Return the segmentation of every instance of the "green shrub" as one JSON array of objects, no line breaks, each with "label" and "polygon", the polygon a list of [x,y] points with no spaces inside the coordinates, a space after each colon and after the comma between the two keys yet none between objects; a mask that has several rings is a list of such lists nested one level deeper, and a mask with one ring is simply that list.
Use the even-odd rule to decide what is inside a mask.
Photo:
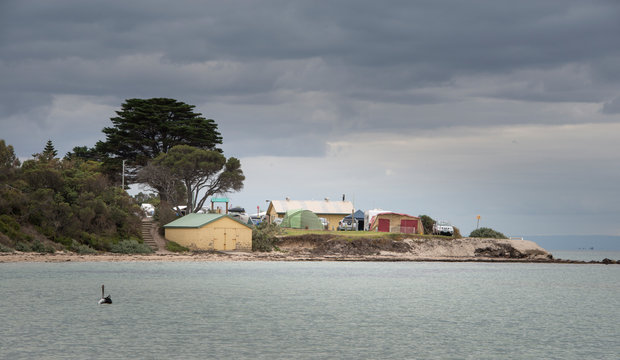
[{"label": "green shrub", "polygon": [[154,251],[147,245],[139,242],[133,239],[129,240],[123,240],[111,246],[110,251],[115,253],[130,254],[144,254],[151,253]]},{"label": "green shrub", "polygon": [[20,231],[21,227],[19,223],[12,217],[8,215],[4,214],[0,216],[0,233],[4,234],[14,241],[25,241],[29,240],[28,236],[27,236]]},{"label": "green shrub", "polygon": [[189,248],[188,248],[177,243],[173,241],[167,241],[165,246],[166,250],[173,252],[184,252],[189,251]]},{"label": "green shrub", "polygon": [[22,252],[31,252],[32,250],[31,246],[27,243],[26,242],[18,241],[15,246],[15,250]]},{"label": "green shrub", "polygon": [[60,235],[53,238],[53,241],[61,244],[68,248],[71,247],[74,240],[68,237]]},{"label": "green shrub", "polygon": [[505,235],[500,232],[494,230],[490,228],[482,227],[471,232],[469,236],[471,237],[480,238],[489,238],[504,239],[508,238]]},{"label": "green shrub", "polygon": [[20,228],[20,226],[15,219],[8,215],[4,214],[0,216],[0,231],[4,232],[12,230],[17,232]]},{"label": "green shrub", "polygon": [[110,251],[114,243],[113,239],[107,238],[102,237],[95,234],[91,234],[86,232],[82,232],[81,237],[81,243],[82,243],[92,248],[97,250]]},{"label": "green shrub", "polygon": [[13,253],[14,251],[13,249],[6,246],[2,244],[0,244],[0,252],[9,253]]},{"label": "green shrub", "polygon": [[253,229],[252,234],[252,251],[270,252],[275,249],[278,250],[277,245],[279,241],[276,235],[282,234],[282,228],[275,224],[261,223]]},{"label": "green shrub", "polygon": [[85,254],[83,255],[90,254],[96,254],[98,251],[87,245],[78,243],[78,242],[73,240],[71,244],[71,249],[75,252],[79,254]]},{"label": "green shrub", "polygon": [[54,253],[55,249],[51,246],[47,244],[45,244],[38,240],[34,240],[31,244],[31,248],[33,252],[44,253]]}]

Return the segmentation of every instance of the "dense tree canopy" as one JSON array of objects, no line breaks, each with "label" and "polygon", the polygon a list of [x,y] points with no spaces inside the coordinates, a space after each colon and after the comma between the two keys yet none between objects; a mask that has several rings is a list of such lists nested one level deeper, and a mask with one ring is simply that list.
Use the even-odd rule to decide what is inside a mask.
[{"label": "dense tree canopy", "polygon": [[201,149],[185,145],[179,145],[172,148],[165,154],[161,154],[147,165],[141,172],[139,178],[158,191],[168,199],[175,195],[180,184],[184,188],[187,207],[191,213],[201,209],[208,197],[217,194],[233,191],[238,191],[242,189],[245,178],[241,169],[240,161],[233,157],[227,159],[218,151]]},{"label": "dense tree canopy", "polygon": [[19,166],[20,166],[20,162],[16,156],[13,147],[10,145],[6,145],[4,140],[0,139],[0,181],[7,177]]},{"label": "dense tree canopy", "polygon": [[103,132],[106,136],[106,140],[98,142],[96,146],[97,151],[112,160],[118,166],[121,160],[126,160],[128,166],[135,168],[143,166],[160,154],[168,152],[171,148],[177,145],[187,145],[202,149],[220,151],[217,146],[223,142],[214,120],[204,118],[201,114],[193,112],[194,106],[173,99],[163,98],[153,98],[151,99],[128,99],[122,105],[121,110],[116,112],[117,116],[110,119],[114,126],[104,128]]},{"label": "dense tree canopy", "polygon": [[[97,162],[54,158],[54,147],[49,147],[32,160],[26,160],[22,165],[0,181],[0,243],[11,248],[24,247],[38,235],[61,246],[75,250],[79,245],[96,249],[109,250],[113,244],[121,240],[140,237],[140,228],[139,209],[127,193],[117,186],[112,186],[107,178],[101,171],[101,164]],[[0,154],[2,152],[4,141],[0,141]]]},{"label": "dense tree canopy", "polygon": [[73,150],[65,155],[64,159],[69,160],[85,160],[102,161],[102,155],[94,148],[89,148],[86,146],[75,146]]}]

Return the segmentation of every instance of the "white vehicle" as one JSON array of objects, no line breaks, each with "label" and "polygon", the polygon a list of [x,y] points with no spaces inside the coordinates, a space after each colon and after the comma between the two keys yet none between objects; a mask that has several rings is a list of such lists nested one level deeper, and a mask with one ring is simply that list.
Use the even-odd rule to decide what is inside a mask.
[{"label": "white vehicle", "polygon": [[327,219],[323,218],[324,217],[319,217],[319,219],[321,222],[324,229],[328,229],[328,223]]},{"label": "white vehicle", "polygon": [[433,234],[438,235],[445,235],[452,236],[454,233],[454,229],[452,225],[445,221],[437,221],[433,226]]},{"label": "white vehicle", "polygon": [[351,219],[351,217],[347,218],[346,217],[339,221],[339,224],[337,230],[340,231],[347,231],[356,230],[357,228],[357,221]]},{"label": "white vehicle", "polygon": [[146,217],[153,217],[155,212],[155,207],[151,204],[147,203],[143,203],[142,205],[141,203],[141,208]]}]

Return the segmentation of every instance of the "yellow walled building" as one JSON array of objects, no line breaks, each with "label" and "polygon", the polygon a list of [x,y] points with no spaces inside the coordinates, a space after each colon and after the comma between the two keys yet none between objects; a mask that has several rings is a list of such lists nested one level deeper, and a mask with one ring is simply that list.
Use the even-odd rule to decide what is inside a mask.
[{"label": "yellow walled building", "polygon": [[272,222],[277,218],[284,218],[288,210],[295,210],[299,209],[311,211],[319,217],[325,218],[329,222],[327,226],[329,230],[336,230],[338,226],[339,221],[343,219],[345,216],[353,214],[355,211],[352,202],[348,201],[332,201],[328,199],[321,201],[310,200],[302,201],[286,199],[287,200],[273,200],[271,201],[267,210],[268,221]]},{"label": "yellow walled building", "polygon": [[219,214],[197,214],[193,213],[182,217],[164,226],[166,239],[177,243],[193,250],[235,250],[252,251],[252,228],[249,226],[227,215]]}]

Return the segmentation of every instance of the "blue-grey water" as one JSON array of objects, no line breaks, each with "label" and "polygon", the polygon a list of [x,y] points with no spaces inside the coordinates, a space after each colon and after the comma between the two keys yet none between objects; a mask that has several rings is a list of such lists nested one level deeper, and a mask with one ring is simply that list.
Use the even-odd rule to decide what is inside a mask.
[{"label": "blue-grey water", "polygon": [[[236,262],[175,263],[171,262],[139,263],[0,263],[0,359],[430,359],[618,359],[620,355],[620,265],[450,263]],[[97,305],[102,283],[115,302],[111,305]]]},{"label": "blue-grey water", "polygon": [[605,251],[593,250],[549,250],[555,259],[575,260],[580,261],[601,261],[605,259],[620,260],[620,251],[615,251],[609,250]]}]

